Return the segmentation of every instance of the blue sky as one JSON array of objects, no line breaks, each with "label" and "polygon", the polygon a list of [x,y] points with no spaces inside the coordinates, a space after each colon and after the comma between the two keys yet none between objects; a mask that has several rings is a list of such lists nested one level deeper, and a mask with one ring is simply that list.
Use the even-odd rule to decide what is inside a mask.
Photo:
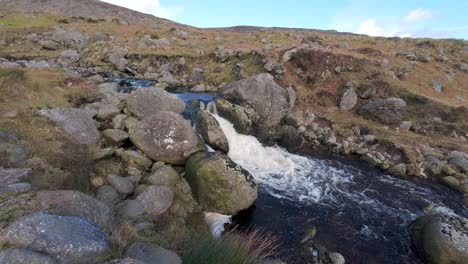
[{"label": "blue sky", "polygon": [[271,0],[239,0],[235,1],[195,0],[103,0],[105,1],[186,24],[199,27],[219,27],[241,25],[291,27],[321,29],[331,29],[380,36],[423,37],[446,38],[461,38],[468,39],[468,0],[344,0],[330,1],[298,0],[283,1]]}]

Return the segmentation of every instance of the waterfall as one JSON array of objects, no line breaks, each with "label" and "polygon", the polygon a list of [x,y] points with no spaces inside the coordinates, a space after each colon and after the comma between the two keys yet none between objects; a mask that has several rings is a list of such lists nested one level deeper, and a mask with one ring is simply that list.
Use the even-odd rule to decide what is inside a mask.
[{"label": "waterfall", "polygon": [[205,212],[205,221],[210,227],[210,229],[212,233],[213,238],[217,239],[218,238],[219,238],[224,231],[224,227],[226,223],[227,224],[231,223],[231,216],[219,214],[220,213],[215,213]]}]

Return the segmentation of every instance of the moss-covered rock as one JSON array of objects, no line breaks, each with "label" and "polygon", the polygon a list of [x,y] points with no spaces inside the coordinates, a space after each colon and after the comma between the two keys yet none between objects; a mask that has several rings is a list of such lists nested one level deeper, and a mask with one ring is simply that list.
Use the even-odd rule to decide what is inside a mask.
[{"label": "moss-covered rock", "polygon": [[197,132],[201,135],[206,144],[217,150],[221,150],[228,154],[229,150],[229,146],[228,141],[225,135],[216,119],[208,112],[203,110],[198,110],[193,113],[192,119],[195,124]]},{"label": "moss-covered rock", "polygon": [[240,211],[249,208],[257,198],[257,187],[254,179],[250,173],[235,163],[225,155],[218,153],[208,153],[200,152],[191,156],[187,162],[186,167],[186,178],[190,185],[193,193],[198,202],[203,209],[210,212],[216,212],[229,215],[235,214]]}]

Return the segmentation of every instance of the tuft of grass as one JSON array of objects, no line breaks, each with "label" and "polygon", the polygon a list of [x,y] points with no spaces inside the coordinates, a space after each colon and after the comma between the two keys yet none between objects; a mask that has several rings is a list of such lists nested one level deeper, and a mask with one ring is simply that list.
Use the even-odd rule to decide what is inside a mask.
[{"label": "tuft of grass", "polygon": [[188,246],[189,250],[183,254],[182,259],[184,264],[209,264],[213,263],[234,264],[256,264],[265,263],[268,257],[271,257],[276,249],[276,239],[272,236],[257,230],[245,233],[233,230],[226,233],[220,238],[216,240],[211,237],[211,235],[207,234],[192,240]]}]

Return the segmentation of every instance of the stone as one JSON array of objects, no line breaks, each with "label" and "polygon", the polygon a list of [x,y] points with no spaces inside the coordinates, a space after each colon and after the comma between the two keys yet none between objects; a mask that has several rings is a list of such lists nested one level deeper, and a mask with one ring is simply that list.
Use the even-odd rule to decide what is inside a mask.
[{"label": "stone", "polygon": [[289,111],[289,95],[286,89],[277,84],[273,76],[267,73],[263,73],[246,79],[234,82],[222,88],[221,94],[224,99],[244,107],[249,107],[255,110],[259,117],[256,121],[256,135],[262,140],[268,139],[273,134],[275,129],[280,123],[283,118]]},{"label": "stone", "polygon": [[11,168],[5,169],[1,167],[0,168],[0,185],[5,185],[17,183],[29,180],[30,176],[32,172],[32,169],[28,168]]},{"label": "stone", "polygon": [[45,41],[40,41],[39,44],[42,48],[46,50],[50,50],[54,51],[59,49],[59,44],[56,42],[49,40],[43,40]]},{"label": "stone", "polygon": [[58,261],[54,258],[50,256],[28,249],[16,248],[18,249],[5,249],[0,251],[0,263],[9,264],[58,264]]},{"label": "stone", "polygon": [[254,128],[253,124],[257,119],[258,117],[254,109],[248,107],[244,107],[234,104],[233,104],[228,101],[223,99],[217,98],[215,102],[216,104],[219,115],[229,120],[233,124],[236,131],[242,134],[254,134]]},{"label": "stone", "polygon": [[441,182],[445,184],[446,185],[451,188],[456,189],[460,188],[460,184],[459,180],[452,176],[447,176],[442,178],[441,177]]},{"label": "stone", "polygon": [[145,213],[143,206],[139,201],[135,200],[125,200],[124,202],[118,205],[118,211],[117,209],[118,215],[119,215],[125,218],[132,219],[137,219],[143,216]]},{"label": "stone", "polygon": [[466,63],[460,63],[455,65],[457,69],[458,69],[464,72],[468,72],[468,64]]},{"label": "stone", "polygon": [[436,157],[432,155],[428,155],[430,156],[425,157],[425,161],[424,165],[426,170],[432,175],[437,175],[441,174],[444,167],[444,164]]},{"label": "stone", "polygon": [[61,52],[59,57],[58,59],[58,63],[63,67],[68,67],[72,65],[74,63],[78,62],[80,58],[80,54],[75,50],[66,50]]},{"label": "stone", "polygon": [[114,174],[110,174],[107,176],[107,180],[111,186],[113,186],[120,194],[127,195],[133,193],[134,189],[134,186],[131,180],[127,177],[122,177]]},{"label": "stone", "polygon": [[86,37],[80,29],[75,29],[75,28],[67,30],[64,30],[64,29],[60,27],[56,27],[51,37],[51,41],[52,40],[63,45],[68,48],[75,48],[79,49],[84,48],[87,44],[87,39]]},{"label": "stone", "polygon": [[189,121],[185,120],[181,115],[171,112],[159,111],[141,121],[134,129],[130,131],[130,138],[133,144],[153,160],[162,161],[173,164],[184,164],[189,155],[205,148],[201,141],[192,128]]},{"label": "stone", "polygon": [[149,87],[150,88],[142,88],[135,91],[126,99],[128,111],[138,118],[143,119],[151,116],[161,111],[173,112],[179,114],[183,112],[185,108],[185,104],[183,100],[174,95],[167,92],[162,89]]},{"label": "stone", "polygon": [[107,129],[103,131],[103,136],[107,139],[112,143],[115,144],[120,145],[122,144],[124,140],[128,139],[129,136],[128,133],[122,130],[116,129]]},{"label": "stone", "polygon": [[111,252],[110,244],[105,235],[98,227],[87,221],[81,218],[72,216],[61,216],[40,212],[36,212],[17,219],[8,226],[0,237],[2,242],[19,247],[26,247],[30,249],[48,254],[55,257],[59,262],[64,263],[76,264],[83,263],[90,263],[100,258],[107,257]]},{"label": "stone", "polygon": [[137,196],[136,200],[141,204],[142,208],[146,214],[153,215],[159,215],[165,212],[171,206],[174,199],[174,187],[153,185],[146,188],[141,194]]},{"label": "stone", "polygon": [[100,74],[96,74],[94,75],[93,75],[89,77],[88,76],[88,80],[90,80],[98,84],[101,84],[105,82],[105,80]]},{"label": "stone", "polygon": [[125,258],[123,259],[118,259],[107,262],[104,264],[148,264],[142,261],[131,258]]},{"label": "stone", "polygon": [[29,212],[42,211],[46,211],[53,214],[61,215],[74,216],[82,218],[98,226],[107,233],[109,233],[113,226],[114,220],[111,210],[105,204],[94,198],[78,191],[70,190],[62,190],[60,191],[40,191],[35,193],[34,199],[28,202],[25,211]]},{"label": "stone", "polygon": [[138,125],[139,121],[139,120],[133,117],[129,117],[124,121],[125,127],[128,131],[132,130]]},{"label": "stone", "polygon": [[108,104],[103,104],[105,105],[101,105],[98,110],[97,118],[101,120],[108,120],[113,119],[116,115],[120,113],[120,109],[115,106],[116,105]]},{"label": "stone", "polygon": [[339,253],[335,252],[330,252],[329,251],[328,256],[333,264],[345,264],[345,260],[344,256]]},{"label": "stone", "polygon": [[431,86],[433,90],[439,93],[441,93],[443,90],[443,86],[439,81],[433,80],[431,82]]},{"label": "stone", "polygon": [[203,138],[204,142],[216,150],[221,150],[228,154],[229,150],[229,146],[228,141],[225,135],[218,122],[209,112],[202,110],[197,110],[193,112],[192,117],[193,122],[198,133]]},{"label": "stone", "polygon": [[377,92],[377,90],[375,86],[366,85],[358,87],[357,92],[360,98],[365,99],[369,99],[375,96]]},{"label": "stone", "polygon": [[199,84],[194,86],[189,90],[193,93],[202,93],[206,92],[206,86],[203,84]]},{"label": "stone", "polygon": [[137,151],[130,150],[126,150],[121,153],[121,157],[124,163],[128,166],[134,166],[141,169],[145,170],[152,166],[153,162],[147,157],[141,153]]},{"label": "stone", "polygon": [[88,111],[83,109],[69,108],[58,108],[54,109],[41,110],[37,113],[53,121],[67,133],[71,135],[78,143],[83,144],[96,144],[100,138],[100,134],[98,130],[96,121],[93,120]]},{"label": "stone", "polygon": [[383,99],[379,99],[369,103],[361,107],[359,111],[359,114],[367,118],[386,124],[390,125],[395,124],[399,124],[402,120],[404,111],[406,107],[406,102],[400,98],[392,97]]},{"label": "stone", "polygon": [[150,185],[171,186],[175,186],[176,184],[180,182],[181,178],[177,172],[173,167],[165,165],[162,165],[164,166],[158,168],[151,174],[144,179],[143,182]]},{"label": "stone", "polygon": [[117,114],[112,120],[113,128],[115,129],[124,130],[125,128],[125,121],[128,117],[127,115],[123,114]]},{"label": "stone", "polygon": [[108,54],[106,61],[112,64],[117,70],[122,71],[124,70],[128,63],[128,62],[126,59],[124,54],[115,52],[116,53],[112,53]]},{"label": "stone", "polygon": [[250,173],[235,163],[226,155],[218,153],[206,153],[200,152],[191,156],[186,165],[186,172],[185,177],[192,189],[193,194],[200,205],[205,211],[211,212],[215,212],[227,215],[233,215],[240,211],[248,208],[253,204],[257,197],[257,186],[253,177]]},{"label": "stone", "polygon": [[406,164],[402,163],[401,163],[394,166],[389,169],[389,173],[394,175],[401,176],[401,177],[406,176],[407,168]]},{"label": "stone", "polygon": [[357,95],[351,83],[349,82],[348,82],[341,88],[342,92],[339,104],[340,109],[344,111],[348,111],[350,110],[356,105],[357,101]]},{"label": "stone", "polygon": [[467,173],[468,171],[468,154],[463,152],[457,151],[453,151],[448,154],[449,164],[464,173]]},{"label": "stone", "polygon": [[412,126],[412,122],[410,121],[402,121],[400,124],[400,131],[404,131],[406,132],[410,131],[410,130]]},{"label": "stone", "polygon": [[421,217],[411,224],[411,237],[419,256],[426,262],[424,263],[435,264],[465,263],[468,258],[468,219],[453,215],[430,214]]},{"label": "stone", "polygon": [[111,40],[111,37],[110,39],[109,35],[97,32],[92,34],[90,40],[93,42],[101,42],[99,41],[105,42]]},{"label": "stone", "polygon": [[7,192],[19,193],[26,192],[30,190],[31,190],[31,184],[26,182],[19,182],[21,183],[16,183],[5,185],[1,185],[0,188],[0,193]]},{"label": "stone", "polygon": [[295,48],[290,50],[289,50],[284,53],[282,57],[282,62],[285,63],[290,61],[293,55],[297,53],[298,50]]},{"label": "stone", "polygon": [[280,145],[286,148],[288,151],[293,152],[300,148],[304,142],[303,137],[299,134],[298,130],[291,126],[286,126],[281,127],[278,134],[280,139],[279,140]]},{"label": "stone", "polygon": [[115,189],[112,186],[108,185],[102,185],[98,190],[96,196],[96,198],[111,208],[120,200],[119,195]]},{"label": "stone", "polygon": [[125,251],[124,257],[130,258],[141,261],[147,264],[181,264],[182,262],[179,256],[175,253],[154,244],[146,243],[136,243],[129,246]]}]

